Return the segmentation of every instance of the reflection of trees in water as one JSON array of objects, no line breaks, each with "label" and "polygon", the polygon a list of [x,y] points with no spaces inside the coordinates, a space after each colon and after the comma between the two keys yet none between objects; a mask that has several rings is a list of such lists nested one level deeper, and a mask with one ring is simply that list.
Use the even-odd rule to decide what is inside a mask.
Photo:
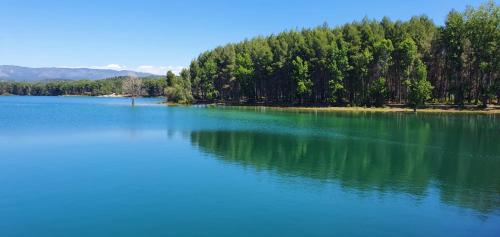
[{"label": "reflection of trees in water", "polygon": [[[306,177],[323,180],[338,180],[343,186],[360,190],[373,190],[383,192],[395,191],[408,193],[418,196],[424,196],[431,182],[439,189],[442,200],[448,203],[473,208],[482,212],[489,212],[500,208],[500,152],[490,131],[481,134],[488,123],[479,128],[477,122],[448,120],[436,116],[434,121],[411,120],[406,122],[406,118],[385,122],[350,121],[340,119],[340,123],[345,122],[342,126],[347,127],[354,125],[358,128],[367,129],[367,134],[376,134],[380,131],[380,139],[366,138],[361,131],[358,136],[341,138],[308,137],[266,132],[230,131],[199,131],[191,133],[191,142],[206,152],[214,154],[224,160],[252,166],[257,169],[272,170],[282,174]],[[435,131],[446,124],[454,128],[450,133],[442,133]],[[326,125],[319,121],[319,126]],[[387,131],[392,131],[387,135]]]}]

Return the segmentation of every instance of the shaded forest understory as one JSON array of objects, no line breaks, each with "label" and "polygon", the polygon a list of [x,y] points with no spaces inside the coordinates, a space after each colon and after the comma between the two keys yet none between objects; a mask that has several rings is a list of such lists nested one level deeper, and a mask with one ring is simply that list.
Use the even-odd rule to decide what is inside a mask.
[{"label": "shaded forest understory", "polygon": [[[289,106],[314,105],[319,106],[382,106],[388,104],[402,104],[413,107],[418,107],[430,102],[455,105],[459,107],[469,104],[483,106],[500,102],[499,50],[500,40],[500,8],[493,0],[476,8],[468,7],[464,12],[450,11],[443,26],[437,26],[427,16],[416,16],[407,21],[392,21],[387,17],[379,21],[367,19],[331,28],[327,24],[313,29],[292,30],[265,37],[258,37],[219,47],[201,54],[177,76],[170,72],[164,77],[142,79],[143,96],[166,96],[171,101],[185,103],[193,102],[239,104],[259,104]],[[121,94],[123,77],[96,81],[50,82],[40,83],[0,82],[0,94],[35,95],[59,95],[72,94],[99,95],[115,93]]]}]

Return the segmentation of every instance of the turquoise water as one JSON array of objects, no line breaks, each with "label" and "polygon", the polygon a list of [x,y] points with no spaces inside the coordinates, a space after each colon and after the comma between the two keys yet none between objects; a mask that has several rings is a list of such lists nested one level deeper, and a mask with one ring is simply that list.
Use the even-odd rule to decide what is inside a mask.
[{"label": "turquoise water", "polygon": [[286,236],[500,236],[500,117],[488,115],[460,115],[397,113],[300,113],[274,112],[269,110],[195,106],[191,107],[170,107],[157,104],[158,99],[139,99],[137,107],[130,107],[127,98],[61,97],[0,97],[0,236]]}]

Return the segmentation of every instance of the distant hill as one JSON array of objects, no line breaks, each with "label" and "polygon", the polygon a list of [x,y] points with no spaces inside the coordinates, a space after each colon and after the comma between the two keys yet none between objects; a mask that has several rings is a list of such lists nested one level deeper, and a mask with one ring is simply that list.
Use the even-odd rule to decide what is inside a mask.
[{"label": "distant hill", "polygon": [[140,77],[153,76],[153,74],[138,72],[124,70],[120,71],[105,69],[74,68],[59,68],[53,67],[39,68],[35,68],[7,65],[0,65],[0,80],[30,81],[55,80],[72,80],[87,79],[94,80],[107,78],[121,76],[127,76],[133,74]]}]

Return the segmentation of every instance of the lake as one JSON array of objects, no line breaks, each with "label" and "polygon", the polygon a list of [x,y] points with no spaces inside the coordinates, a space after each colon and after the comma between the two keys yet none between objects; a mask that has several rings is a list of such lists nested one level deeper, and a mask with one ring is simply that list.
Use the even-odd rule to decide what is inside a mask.
[{"label": "lake", "polygon": [[0,237],[29,236],[263,236],[500,236],[500,115],[400,113],[305,113],[272,111],[268,109],[197,106],[167,106],[158,104],[159,99],[138,99],[138,106],[130,107],[128,98],[67,97],[13,97],[0,97]]}]

